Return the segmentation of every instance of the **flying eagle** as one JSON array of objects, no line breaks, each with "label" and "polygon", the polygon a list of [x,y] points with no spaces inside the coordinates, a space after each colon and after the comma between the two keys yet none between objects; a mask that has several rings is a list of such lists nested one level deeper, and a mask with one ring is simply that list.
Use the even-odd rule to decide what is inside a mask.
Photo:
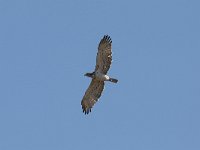
[{"label": "flying eagle", "polygon": [[87,114],[92,111],[91,110],[91,109],[96,102],[97,102],[100,97],[104,87],[104,81],[109,81],[115,83],[119,82],[118,81],[117,79],[111,78],[107,75],[107,73],[110,67],[112,60],[112,55],[111,46],[112,42],[110,36],[106,35],[101,40],[99,44],[98,49],[96,60],[96,64],[95,71],[91,73],[86,73],[85,76],[92,78],[92,80],[87,90],[86,91],[84,96],[81,102],[83,113]]}]

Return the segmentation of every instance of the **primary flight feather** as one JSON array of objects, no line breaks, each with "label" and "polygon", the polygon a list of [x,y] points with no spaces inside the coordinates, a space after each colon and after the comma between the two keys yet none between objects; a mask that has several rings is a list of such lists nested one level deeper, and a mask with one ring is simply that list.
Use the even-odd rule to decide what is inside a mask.
[{"label": "primary flight feather", "polygon": [[119,82],[118,81],[117,79],[111,78],[107,75],[107,73],[111,65],[112,59],[112,41],[110,37],[111,36],[105,35],[101,40],[98,47],[98,50],[96,58],[96,64],[95,71],[91,73],[87,73],[84,75],[92,78],[92,80],[87,90],[86,91],[84,96],[81,102],[83,113],[87,114],[92,111],[91,110],[94,105],[98,100],[99,99],[104,88],[104,81],[109,81],[115,83]]}]

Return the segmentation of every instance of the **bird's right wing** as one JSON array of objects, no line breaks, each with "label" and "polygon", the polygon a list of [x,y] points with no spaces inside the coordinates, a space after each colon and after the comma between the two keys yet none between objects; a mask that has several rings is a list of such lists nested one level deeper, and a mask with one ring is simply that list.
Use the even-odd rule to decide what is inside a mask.
[{"label": "bird's right wing", "polygon": [[104,88],[104,81],[101,81],[94,79],[93,78],[81,102],[82,108],[84,113],[87,114],[92,111],[91,110],[91,109],[93,106],[98,100],[99,99]]}]

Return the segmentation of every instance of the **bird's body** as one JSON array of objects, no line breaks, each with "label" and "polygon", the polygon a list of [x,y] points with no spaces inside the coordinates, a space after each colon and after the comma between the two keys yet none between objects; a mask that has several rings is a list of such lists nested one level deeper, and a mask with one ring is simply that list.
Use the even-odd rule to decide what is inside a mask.
[{"label": "bird's body", "polygon": [[96,102],[97,102],[100,97],[104,87],[104,81],[109,81],[115,83],[119,82],[118,81],[117,79],[111,78],[107,75],[107,71],[109,70],[112,60],[112,56],[111,45],[112,42],[110,37],[107,35],[103,37],[103,38],[100,42],[98,47],[98,51],[96,59],[96,64],[95,71],[91,73],[86,73],[85,76],[92,78],[92,80],[81,102],[82,108],[84,113],[87,114],[92,111],[91,110],[91,109]]},{"label": "bird's body", "polygon": [[95,77],[99,80],[104,81],[109,81],[110,77],[109,76],[104,74],[99,70],[98,69],[95,73]]}]

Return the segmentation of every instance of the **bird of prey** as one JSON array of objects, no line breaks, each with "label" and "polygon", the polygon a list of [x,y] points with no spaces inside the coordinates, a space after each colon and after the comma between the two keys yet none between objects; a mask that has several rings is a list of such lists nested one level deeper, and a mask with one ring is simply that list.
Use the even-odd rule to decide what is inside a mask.
[{"label": "bird of prey", "polygon": [[107,75],[107,73],[111,65],[112,59],[112,54],[111,47],[112,41],[110,37],[111,36],[105,35],[101,40],[98,47],[98,50],[96,58],[96,64],[95,71],[91,73],[86,73],[85,76],[92,78],[92,80],[87,90],[86,91],[84,96],[81,102],[83,113],[87,114],[92,111],[91,110],[93,106],[98,100],[100,97],[104,87],[104,81],[109,81],[115,83],[119,82],[118,81],[117,79],[112,78]]}]

